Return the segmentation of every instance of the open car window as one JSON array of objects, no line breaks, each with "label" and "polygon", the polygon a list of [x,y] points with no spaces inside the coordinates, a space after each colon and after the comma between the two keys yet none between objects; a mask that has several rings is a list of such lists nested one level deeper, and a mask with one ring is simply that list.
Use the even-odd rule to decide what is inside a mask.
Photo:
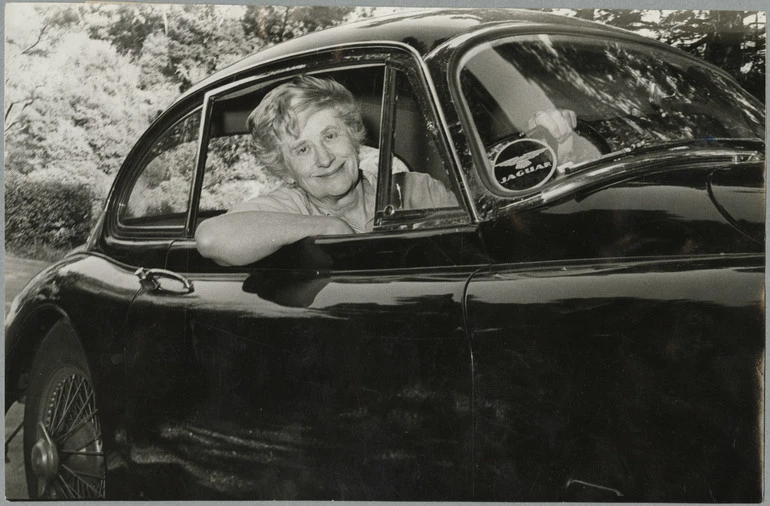
[{"label": "open car window", "polygon": [[[206,159],[198,215],[200,221],[225,212],[251,199],[269,194],[284,183],[262,166],[255,156],[251,138],[247,128],[247,117],[269,91],[292,77],[277,80],[263,81],[242,87],[213,98],[206,147]],[[346,87],[358,101],[367,133],[361,152],[366,155],[361,168],[364,172],[377,170],[371,165],[377,161],[373,159],[370,151],[378,149],[384,65],[366,66],[313,74],[318,77],[333,79]],[[376,175],[369,174],[372,181],[376,182]]]},{"label": "open car window", "polygon": [[[284,184],[260,164],[255,155],[247,124],[247,117],[268,92],[293,76],[288,76],[277,80],[253,81],[213,96],[205,144],[205,166],[197,216],[198,222],[223,213],[251,199],[266,195]],[[441,153],[436,122],[431,115],[425,97],[420,93],[421,83],[402,71],[396,71],[392,131],[385,134],[392,135],[390,171],[398,175],[391,186],[391,196],[387,203],[395,211],[420,210],[418,220],[436,210],[458,209],[458,186],[454,180],[447,156]],[[373,187],[377,190],[380,165],[380,144],[382,136],[383,107],[386,67],[384,63],[311,73],[317,77],[333,79],[349,89],[358,102],[367,134],[359,151],[359,168]],[[423,174],[406,176],[402,173],[416,173]],[[410,216],[401,216],[402,222]]]}]

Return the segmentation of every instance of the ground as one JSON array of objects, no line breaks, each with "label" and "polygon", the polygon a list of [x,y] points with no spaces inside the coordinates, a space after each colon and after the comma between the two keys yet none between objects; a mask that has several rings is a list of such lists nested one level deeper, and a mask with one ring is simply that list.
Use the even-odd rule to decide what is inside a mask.
[{"label": "ground", "polygon": [[[46,266],[47,262],[25,259],[5,254],[5,311],[7,311],[13,299],[32,277]],[[12,440],[7,454],[11,462],[5,463],[6,499],[27,499],[27,494],[22,448],[23,431],[21,431]],[[23,416],[24,406],[16,402],[6,414],[5,422],[6,440],[21,423]]]}]

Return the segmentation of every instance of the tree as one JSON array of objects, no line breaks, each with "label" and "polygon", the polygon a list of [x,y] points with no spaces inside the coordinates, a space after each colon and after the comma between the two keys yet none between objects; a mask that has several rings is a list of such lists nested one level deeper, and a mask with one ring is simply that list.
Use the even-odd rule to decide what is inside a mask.
[{"label": "tree", "polygon": [[358,17],[365,17],[372,11],[353,7],[305,7],[283,6],[247,6],[242,22],[245,34],[264,41],[265,45],[271,45],[309,33],[340,24],[346,21],[347,17],[355,13]]},{"label": "tree", "polygon": [[[109,43],[90,40],[84,32],[63,35],[55,46],[48,48],[45,55],[26,52],[7,66],[6,97],[10,97],[9,105],[23,103],[12,116],[7,114],[5,129],[5,167],[7,171],[85,184],[103,196],[112,177],[135,140],[146,127],[152,115],[167,104],[158,102],[173,94],[148,93],[138,87],[138,69],[126,57],[118,55]],[[19,97],[28,97],[24,103]]]},{"label": "tree", "polygon": [[175,83],[178,92],[182,92],[206,76],[256,51],[262,44],[262,40],[245,37],[241,21],[245,8],[240,6],[139,4],[135,6],[123,6],[116,9],[99,8],[92,11],[95,22],[89,29],[91,37],[110,42],[120,54],[126,55],[141,67],[141,86],[148,88],[164,82]]},{"label": "tree", "polygon": [[66,29],[78,23],[79,17],[72,9],[59,7],[44,10],[40,7],[15,4],[8,7],[7,15],[13,17],[25,26],[26,30],[11,32],[6,38],[6,55],[4,128],[5,133],[19,124],[25,110],[40,98],[39,89],[44,85],[36,79],[24,79],[30,77],[28,72],[22,76],[17,75],[17,70],[22,72],[35,66],[35,62],[40,62],[48,58],[52,50],[57,45]]},{"label": "tree", "polygon": [[151,87],[163,81],[169,81],[177,84],[179,91],[183,91],[199,80],[265,46],[338,24],[353,14],[362,18],[370,13],[371,9],[347,7],[231,6],[199,5],[168,5],[141,4],[116,8],[94,7],[90,12],[92,23],[88,30],[92,38],[109,41],[120,53],[128,56],[141,66],[142,86]]},{"label": "tree", "polygon": [[698,56],[720,67],[736,78],[743,87],[764,101],[766,40],[765,31],[765,23],[759,21],[759,13],[742,11],[720,11],[675,11],[663,12],[658,28],[658,38],[668,44],[673,45]]},{"label": "tree", "polygon": [[567,10],[559,9],[562,14],[595,21],[644,34],[697,56],[723,69],[736,78],[742,86],[761,100],[765,100],[766,21],[762,13],[747,11],[690,10],[676,11],[650,10],[621,10],[589,9]]},{"label": "tree", "polygon": [[167,17],[163,6],[151,4],[140,4],[116,6],[94,4],[89,6],[88,16],[89,20],[88,31],[90,38],[109,41],[121,55],[130,55],[134,60],[141,55],[146,38],[153,33],[167,29]]}]

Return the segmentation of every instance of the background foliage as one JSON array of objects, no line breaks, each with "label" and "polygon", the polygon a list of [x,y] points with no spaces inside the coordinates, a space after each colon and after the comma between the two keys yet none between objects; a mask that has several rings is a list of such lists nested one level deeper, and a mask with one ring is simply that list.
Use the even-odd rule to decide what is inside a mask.
[{"label": "background foliage", "polygon": [[[41,242],[64,249],[85,240],[90,221],[97,216],[115,174],[127,152],[152,120],[180,93],[208,75],[260,49],[303,34],[378,13],[378,8],[129,4],[119,5],[83,4],[8,4],[6,8],[4,117],[6,189],[6,245],[12,249]],[[766,43],[764,14],[738,11],[652,11],[648,10],[558,9],[559,14],[589,19],[635,31],[686,50],[727,70],[748,90],[764,102]],[[88,213],[80,207],[86,195],[92,203]],[[65,205],[57,192],[72,199],[72,205]],[[50,213],[73,213],[69,218]]]},{"label": "background foliage", "polygon": [[44,255],[47,249],[68,250],[83,242],[87,236],[90,226],[93,195],[86,185],[66,183],[56,180],[29,180],[11,175],[6,179],[5,192],[6,218],[6,240],[26,248],[32,254]]},{"label": "background foliage", "polygon": [[766,21],[764,13],[741,11],[713,11],[703,10],[681,11],[619,10],[593,9],[580,9],[566,12],[566,14],[638,32],[688,52],[722,68],[732,75],[747,90],[764,102],[765,98]]}]

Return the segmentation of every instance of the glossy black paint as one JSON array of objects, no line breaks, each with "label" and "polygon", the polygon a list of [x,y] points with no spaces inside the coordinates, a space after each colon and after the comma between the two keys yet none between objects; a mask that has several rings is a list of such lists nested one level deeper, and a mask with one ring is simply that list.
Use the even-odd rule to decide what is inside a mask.
[{"label": "glossy black paint", "polygon": [[198,498],[303,499],[471,499],[471,360],[468,340],[464,330],[462,304],[465,283],[483,255],[478,234],[471,228],[426,232],[396,237],[305,240],[264,260],[249,274],[226,271],[199,257],[192,244],[175,250],[171,257],[188,264],[184,271],[196,287],[192,295],[141,294],[131,307],[128,341],[137,345],[129,364],[129,412],[133,470],[132,493],[142,498],[167,499],[190,495]]},{"label": "glossy black paint", "polygon": [[[744,232],[761,226],[763,202],[743,197],[763,175],[764,163],[695,165],[687,161],[582,191],[540,207],[519,212],[502,212],[481,227],[494,266],[473,276],[467,294],[467,313],[474,357],[475,441],[479,498],[501,500],[755,501],[761,500],[761,436],[757,423],[762,416],[764,337],[764,242]],[[745,218],[739,226],[715,206],[706,187],[720,181],[721,199],[736,206],[732,212]],[[723,255],[740,250],[746,255]]]},{"label": "glossy black paint", "polygon": [[132,299],[139,289],[134,269],[97,254],[78,253],[68,257],[43,271],[19,295],[6,320],[6,410],[17,397],[16,385],[25,383],[24,375],[28,370],[32,356],[40,340],[54,323],[63,319],[67,320],[80,339],[90,365],[97,401],[104,423],[103,427],[104,449],[110,456],[107,479],[109,496],[125,496],[127,475],[128,449],[126,445],[125,408],[125,353],[124,328],[126,315]]},{"label": "glossy black paint", "polygon": [[[457,55],[476,36],[489,37],[498,32],[582,31],[641,40],[624,32],[538,13],[485,10],[449,10],[370,21],[293,40],[260,53],[202,82],[179,99],[142,138],[119,175],[103,218],[87,248],[42,272],[17,299],[8,316],[6,330],[6,407],[23,392],[23,378],[38,342],[56,320],[67,319],[83,343],[92,370],[109,458],[108,495],[116,499],[268,499],[754,501],[762,499],[762,396],[764,368],[764,145],[712,144],[605,160],[547,191],[522,200],[500,198],[484,186],[448,74]],[[293,63],[327,68],[338,61],[378,61],[404,44],[426,59],[413,68],[438,112],[469,215],[451,223],[407,224],[365,236],[305,239],[247,268],[222,268],[197,255],[191,229],[135,236],[115,234],[116,199],[143,147],[178,118],[200,105],[205,92],[260,71],[277,72]],[[196,289],[187,294],[169,279],[150,292],[133,273],[139,267],[169,269],[190,279]]]},{"label": "glossy black paint", "polygon": [[[199,498],[314,499],[432,498],[439,491],[442,498],[469,497],[470,431],[470,358],[457,300],[465,275],[388,276],[375,280],[358,276],[320,276],[298,282],[294,289],[317,292],[309,308],[267,305],[247,289],[265,282],[257,272],[244,280],[197,280],[189,318],[190,350],[172,349],[174,356],[195,356],[190,368],[178,368],[181,375],[170,377],[176,368],[163,368],[164,384],[184,384],[180,391],[152,389],[155,405],[142,404],[137,434],[158,430],[145,440],[158,446],[145,448],[141,436],[137,436],[135,493],[147,490],[147,497],[171,498],[190,493]],[[163,469],[166,452],[175,455],[179,470]],[[362,298],[359,293],[377,290],[383,296],[380,302]],[[429,284],[434,295],[407,295]],[[172,335],[156,336],[153,346],[172,341]],[[253,306],[263,304],[264,310],[254,315]],[[141,452],[148,451],[149,462],[141,460]],[[412,318],[419,307],[420,322]],[[210,300],[218,300],[219,307],[211,307]],[[387,326],[378,317],[387,314]]]},{"label": "glossy black paint", "polygon": [[[764,256],[752,255],[730,259],[710,257],[628,261],[552,262],[496,266],[473,277],[468,294],[469,326],[473,335],[476,455],[479,466],[475,483],[483,498],[491,500],[595,500],[729,502],[755,502],[762,499],[761,433],[764,341],[763,298]],[[594,485],[578,487],[576,480]]]},{"label": "glossy black paint", "polygon": [[758,164],[752,169],[743,169],[739,167],[729,167],[712,172],[709,178],[709,194],[714,204],[728,221],[744,234],[760,243],[764,243],[765,232],[764,227],[765,205],[764,167]]},{"label": "glossy black paint", "polygon": [[[728,162],[703,164],[694,167],[685,159],[650,172],[606,182],[601,186],[587,186],[557,201],[519,212],[498,212],[499,216],[482,224],[482,232],[493,262],[529,262],[533,261],[717,254],[736,251],[763,254],[764,242],[757,229],[763,225],[763,200],[743,197],[745,186],[756,188],[753,182],[765,171],[763,162],[732,166]],[[736,177],[739,172],[746,185],[721,186],[722,199],[734,205],[733,214],[744,216],[743,227],[754,232],[753,236],[746,234],[715,205],[708,192],[711,175],[726,172]]]}]

